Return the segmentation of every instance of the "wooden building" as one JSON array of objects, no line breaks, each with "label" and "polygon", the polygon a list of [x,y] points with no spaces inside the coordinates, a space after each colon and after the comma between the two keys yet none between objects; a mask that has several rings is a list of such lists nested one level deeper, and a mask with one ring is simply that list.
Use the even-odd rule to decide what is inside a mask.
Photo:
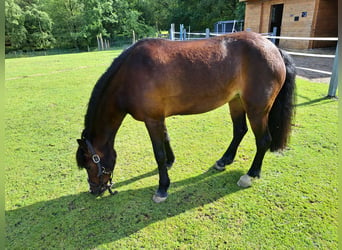
[{"label": "wooden building", "polygon": [[[244,2],[246,3],[244,28],[261,33],[267,33],[272,32],[274,27],[277,27],[277,35],[295,37],[338,37],[338,0],[240,0],[240,2]],[[305,49],[336,46],[336,42],[295,40],[286,40],[280,39],[276,41],[279,47],[298,49]]]}]

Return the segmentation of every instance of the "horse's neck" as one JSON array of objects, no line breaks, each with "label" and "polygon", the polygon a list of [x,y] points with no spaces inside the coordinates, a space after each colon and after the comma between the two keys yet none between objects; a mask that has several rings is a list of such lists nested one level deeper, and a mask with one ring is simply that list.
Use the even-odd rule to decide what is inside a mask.
[{"label": "horse's neck", "polygon": [[101,114],[102,119],[94,124],[93,125],[89,131],[88,131],[90,139],[98,148],[108,147],[113,147],[114,145],[114,140],[118,130],[120,127],[123,120],[125,116],[124,114],[114,113],[116,114]]},{"label": "horse's neck", "polygon": [[[106,83],[106,90],[102,90],[101,94],[95,93],[93,92],[89,105],[88,110],[85,121],[86,127],[88,126],[88,131],[94,142],[101,147],[106,145],[113,146],[115,137],[118,130],[125,116],[125,115],[117,105],[117,88],[116,83],[113,79]],[[107,79],[102,81],[108,81]]]}]

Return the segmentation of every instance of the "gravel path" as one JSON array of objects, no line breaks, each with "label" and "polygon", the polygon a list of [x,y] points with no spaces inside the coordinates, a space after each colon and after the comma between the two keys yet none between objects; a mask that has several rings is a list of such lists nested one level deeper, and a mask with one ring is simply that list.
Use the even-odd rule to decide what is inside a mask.
[{"label": "gravel path", "polygon": [[[312,57],[292,55],[292,57],[297,67],[309,68],[324,71],[332,72],[333,66],[333,58],[324,58]],[[299,69],[297,69],[297,75],[301,77],[309,80],[313,82],[317,82],[330,83],[330,75],[322,73],[320,73]],[[287,50],[287,51],[304,53],[315,54],[335,55],[335,48],[325,48],[321,49],[298,50]]]}]

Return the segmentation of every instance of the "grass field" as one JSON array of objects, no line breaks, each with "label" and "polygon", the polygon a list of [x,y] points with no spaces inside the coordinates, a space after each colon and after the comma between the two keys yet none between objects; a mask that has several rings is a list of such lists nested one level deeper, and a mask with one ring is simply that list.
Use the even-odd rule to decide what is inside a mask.
[{"label": "grass field", "polygon": [[6,227],[7,249],[14,249],[216,249],[337,249],[337,157],[337,100],[325,99],[329,86],[297,79],[297,112],[289,148],[281,154],[267,153],[263,165],[262,178],[256,181],[252,188],[242,189],[236,185],[237,179],[249,169],[255,151],[254,138],[250,130],[239,148],[235,162],[223,172],[213,171],[211,166],[224,152],[232,136],[232,128],[227,106],[202,115],[170,117],[166,120],[177,162],[170,171],[171,184],[168,201],[156,205],[151,198],[157,187],[158,177],[151,144],[144,124],[127,117],[117,135],[116,146],[118,157],[114,177],[116,196],[105,195],[98,199],[87,193],[88,188],[86,172],[77,168],[75,161],[76,141],[83,128],[83,119],[91,91],[96,81],[120,51],[108,51],[6,60],[6,106],[5,129]]}]

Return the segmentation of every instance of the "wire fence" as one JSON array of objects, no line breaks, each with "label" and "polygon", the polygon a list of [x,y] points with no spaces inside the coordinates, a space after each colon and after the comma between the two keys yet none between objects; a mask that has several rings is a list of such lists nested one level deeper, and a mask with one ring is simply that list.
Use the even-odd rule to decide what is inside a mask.
[{"label": "wire fence", "polygon": [[122,37],[119,38],[114,40],[114,39],[110,41],[108,39],[106,42],[106,46],[93,46],[85,48],[56,48],[41,50],[11,50],[6,52],[5,57],[6,59],[15,58],[31,57],[40,56],[44,56],[64,54],[68,54],[86,52],[98,51],[103,50],[124,49],[131,45],[132,43],[132,38]]}]

